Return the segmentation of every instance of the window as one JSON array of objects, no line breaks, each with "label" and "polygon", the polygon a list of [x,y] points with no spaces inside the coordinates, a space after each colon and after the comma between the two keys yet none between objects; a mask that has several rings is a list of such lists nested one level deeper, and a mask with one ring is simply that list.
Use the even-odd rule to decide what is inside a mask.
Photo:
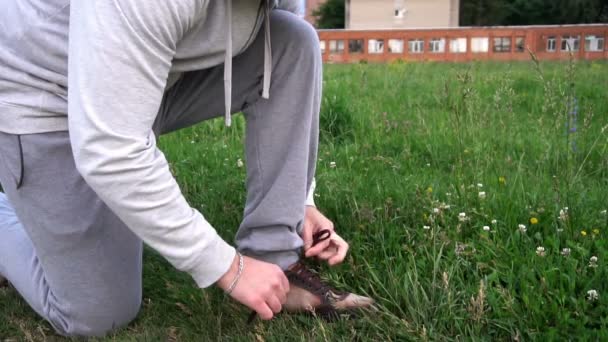
[{"label": "window", "polygon": [[398,53],[400,54],[404,52],[404,41],[401,39],[389,39],[388,42],[388,48],[390,53]]},{"label": "window", "polygon": [[489,50],[489,39],[486,37],[477,37],[471,39],[471,51],[475,53],[487,53]]},{"label": "window", "polygon": [[349,53],[353,54],[354,53],[363,53],[363,39],[350,39],[349,42]]},{"label": "window", "polygon": [[580,47],[580,36],[562,36],[561,47],[561,51],[564,52],[570,52],[579,51]]},{"label": "window", "polygon": [[405,8],[404,4],[404,0],[395,0],[394,9],[395,7],[394,14],[395,19],[402,19],[404,18],[407,11]]},{"label": "window", "polygon": [[546,51],[549,52],[555,52],[556,50],[556,37],[554,36],[549,36],[547,39],[547,47]]},{"label": "window", "polygon": [[445,39],[441,38],[434,38],[430,40],[429,44],[429,48],[432,53],[441,53],[445,52]]},{"label": "window", "polygon": [[521,53],[525,52],[525,37],[516,37],[515,50],[515,52]]},{"label": "window", "polygon": [[368,53],[373,54],[380,54],[384,52],[384,40],[380,39],[372,39],[368,40]]},{"label": "window", "polygon": [[320,42],[320,46],[321,54],[324,54],[326,50],[326,41],[322,40]]},{"label": "window", "polygon": [[499,53],[506,53],[511,52],[511,38],[509,37],[495,37],[494,40],[493,51]]},{"label": "window", "polygon": [[329,47],[330,53],[343,53],[344,51],[344,40],[330,40],[329,43]]},{"label": "window", "polygon": [[606,39],[602,36],[591,35],[587,35],[585,39],[585,51],[593,52],[597,52],[602,51],[604,50],[605,40]]},{"label": "window", "polygon": [[466,53],[467,51],[467,39],[465,38],[456,38],[450,40],[450,52],[455,53]]},{"label": "window", "polygon": [[422,53],[424,50],[424,40],[418,39],[412,39],[408,41],[409,48],[409,52],[412,53]]}]

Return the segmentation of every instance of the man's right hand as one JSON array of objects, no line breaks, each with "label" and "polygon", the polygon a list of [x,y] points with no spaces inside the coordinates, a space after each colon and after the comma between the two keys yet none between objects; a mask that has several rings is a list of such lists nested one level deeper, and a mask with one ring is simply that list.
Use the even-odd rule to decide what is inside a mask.
[{"label": "man's right hand", "polygon": [[[244,260],[244,265],[242,274],[230,296],[239,302],[256,311],[261,318],[265,320],[271,320],[275,314],[280,312],[289,292],[289,283],[283,271],[276,265],[256,260],[252,258],[243,256]],[[238,273],[239,257],[236,255],[228,272],[221,277],[215,284],[226,292]]]}]

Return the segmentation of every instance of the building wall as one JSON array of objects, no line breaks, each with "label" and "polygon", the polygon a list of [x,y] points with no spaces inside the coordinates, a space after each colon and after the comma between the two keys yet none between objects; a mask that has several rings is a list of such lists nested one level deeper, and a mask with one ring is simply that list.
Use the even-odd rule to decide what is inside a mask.
[{"label": "building wall", "polygon": [[[397,28],[415,28],[438,27],[457,27],[459,23],[459,0],[347,0],[347,18],[346,29],[374,29]],[[396,16],[395,11],[403,8],[402,15]]]},{"label": "building wall", "polygon": [[[479,60],[509,61],[514,60],[530,60],[532,54],[540,60],[567,60],[571,58],[589,60],[608,59],[608,24],[590,25],[541,26],[519,27],[481,27],[438,29],[367,30],[318,30],[324,62],[333,63],[350,63],[364,61],[370,62],[411,61],[432,61],[465,62]],[[444,43],[439,44],[440,48],[433,51],[433,47],[439,41]],[[574,51],[569,51],[568,44],[575,46]],[[414,49],[411,42],[417,42]]]}]

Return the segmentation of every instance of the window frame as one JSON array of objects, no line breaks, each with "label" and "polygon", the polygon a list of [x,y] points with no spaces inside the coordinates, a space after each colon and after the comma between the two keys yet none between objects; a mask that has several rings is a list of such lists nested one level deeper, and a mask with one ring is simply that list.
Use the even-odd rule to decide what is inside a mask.
[{"label": "window frame", "polygon": [[[490,37],[485,36],[487,37],[471,37],[470,41],[471,51],[472,53],[477,54],[489,53],[490,49]],[[485,41],[485,43],[486,44],[480,45],[485,47],[485,50],[480,50],[476,51],[475,46],[476,45],[472,43],[477,40],[482,41],[486,40]]]},{"label": "window frame", "polygon": [[[368,54],[376,55],[383,54],[384,54],[385,50],[385,41],[382,37],[382,39],[368,39],[367,50]],[[380,43],[380,45],[375,45],[377,46],[381,46],[381,47],[378,52],[376,49],[370,49],[371,45],[374,41],[376,44]]]},{"label": "window frame", "polygon": [[[516,53],[525,53],[526,51],[526,37],[524,36],[516,36],[515,39],[515,44],[513,45],[513,49],[512,51]],[[521,48],[520,50],[520,46],[519,41],[521,41]]]},{"label": "window frame", "polygon": [[[365,53],[365,39],[359,38],[349,38],[348,41],[348,53],[351,54],[361,54]],[[355,51],[352,49],[351,49],[353,45],[350,44],[354,42],[359,42],[359,45],[360,51]]]},{"label": "window frame", "polygon": [[[580,51],[580,44],[581,36],[579,35],[562,35],[561,38],[561,42],[560,51],[565,53],[578,52]],[[570,46],[569,41],[571,41],[571,39],[574,43],[573,46]]]},{"label": "window frame", "polygon": [[[408,40],[408,53],[411,54],[420,54],[424,53],[424,46],[425,40],[423,39],[417,38],[413,38]],[[419,49],[412,49],[412,46],[414,46],[418,48]]]},{"label": "window frame", "polygon": [[446,39],[444,38],[433,38],[429,39],[429,52],[434,54],[445,53],[446,51]]},{"label": "window frame", "polygon": [[[499,36],[497,37],[492,37],[492,49],[493,53],[511,53],[513,49],[512,41],[512,37],[506,36]],[[504,43],[507,42],[507,44]]]},{"label": "window frame", "polygon": [[[553,53],[557,51],[557,36],[548,36],[546,40],[546,42],[545,51]],[[551,50],[551,46],[552,44],[552,48]]]},{"label": "window frame", "polygon": [[[458,37],[454,38],[450,38],[449,41],[449,51],[450,53],[459,54],[467,53],[468,51],[468,39],[465,37]],[[461,42],[464,41],[464,49],[462,52],[459,48],[461,47]],[[453,49],[454,43],[455,42],[458,47],[458,49]]]},{"label": "window frame", "polygon": [[[405,51],[405,40],[401,38],[391,38],[387,40],[387,43],[388,53],[395,54],[403,54]],[[391,41],[397,41],[401,43],[401,51],[392,51],[391,46]]]},{"label": "window frame", "polygon": [[[604,36],[595,34],[587,34],[589,35],[585,35],[585,51],[588,52],[601,52],[605,51],[606,47],[605,41],[606,39]],[[591,41],[600,42],[601,40],[601,48],[592,50],[588,48],[591,45]],[[588,38],[593,38],[591,37],[595,38],[592,40]],[[596,43],[596,47],[600,44]]]}]

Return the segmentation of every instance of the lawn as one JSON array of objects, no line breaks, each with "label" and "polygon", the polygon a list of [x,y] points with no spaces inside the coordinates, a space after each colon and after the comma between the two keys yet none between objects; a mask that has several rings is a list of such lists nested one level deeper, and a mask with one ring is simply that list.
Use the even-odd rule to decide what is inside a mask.
[{"label": "lawn", "polygon": [[[246,323],[248,311],[223,296],[217,289],[198,290],[189,276],[177,272],[151,250],[145,252],[144,301],[140,317],[128,327],[107,338],[111,341],[192,341],[215,340],[274,341],[341,340],[485,340],[608,339],[608,114],[608,62],[540,63],[481,63],[470,64],[416,63],[328,65],[325,70],[321,141],[317,175],[316,205],[334,221],[338,231],[351,243],[351,253],[345,264],[322,274],[336,285],[369,295],[378,300],[379,311],[357,319],[328,323],[309,317],[282,316],[271,322]],[[225,128],[221,118],[162,138],[161,145],[190,204],[199,209],[230,242],[242,215],[245,194],[242,144],[244,121],[240,115],[231,129]],[[0,289],[0,337],[12,341],[58,339],[11,289]]]}]

